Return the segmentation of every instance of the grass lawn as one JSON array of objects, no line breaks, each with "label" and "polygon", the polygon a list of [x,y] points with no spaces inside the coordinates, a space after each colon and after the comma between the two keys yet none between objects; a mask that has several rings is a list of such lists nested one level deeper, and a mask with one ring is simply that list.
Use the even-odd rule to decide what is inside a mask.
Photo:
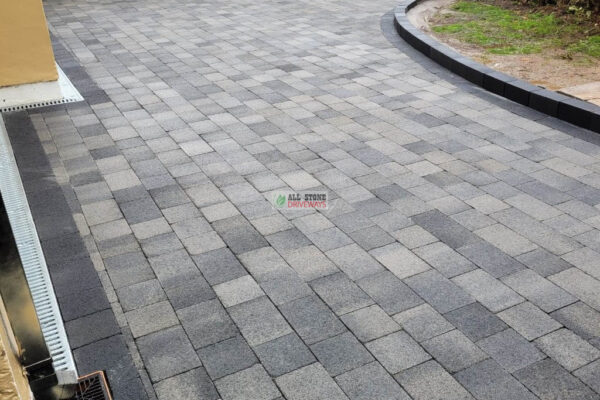
[{"label": "grass lawn", "polygon": [[547,50],[557,50],[564,51],[564,57],[567,58],[576,53],[589,57],[591,62],[600,59],[600,29],[589,16],[568,14],[558,15],[546,9],[533,10],[516,3],[506,3],[500,6],[492,2],[462,0],[453,4],[448,11],[439,13],[430,21],[432,30],[442,36],[447,35],[461,41],[482,47],[485,52],[492,54],[528,54],[537,53]]}]

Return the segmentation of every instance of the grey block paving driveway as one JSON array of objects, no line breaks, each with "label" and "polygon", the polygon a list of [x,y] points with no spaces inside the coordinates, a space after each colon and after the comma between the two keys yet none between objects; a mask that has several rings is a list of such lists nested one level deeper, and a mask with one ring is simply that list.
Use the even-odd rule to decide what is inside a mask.
[{"label": "grey block paving driveway", "polygon": [[[87,103],[29,113],[59,181],[73,189],[72,211],[144,385],[138,397],[164,400],[391,399],[599,399],[600,385],[600,150],[590,134],[487,94],[436,66],[395,37],[389,13],[396,1],[261,0],[197,1],[51,0],[45,4],[51,31],[108,97],[87,98]],[[286,190],[326,190],[332,198],[328,211],[280,211],[270,205],[273,191]],[[93,340],[104,340],[103,354],[88,354],[88,358],[109,359],[111,330],[96,329]],[[109,379],[119,381],[118,371],[109,364]],[[79,341],[71,339],[77,356],[82,358]],[[96,315],[113,318],[109,308]],[[73,338],[77,324],[68,323]]]}]

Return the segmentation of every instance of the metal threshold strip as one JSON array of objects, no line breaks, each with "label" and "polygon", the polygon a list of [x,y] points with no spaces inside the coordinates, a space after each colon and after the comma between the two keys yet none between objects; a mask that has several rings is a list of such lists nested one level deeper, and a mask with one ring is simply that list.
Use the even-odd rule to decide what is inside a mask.
[{"label": "metal threshold strip", "polygon": [[31,294],[44,339],[52,358],[52,363],[60,385],[74,384],[78,383],[78,376],[73,358],[64,327],[62,318],[39,240],[22,183],[10,141],[1,114],[0,117],[0,193],[6,209],[25,275]]}]

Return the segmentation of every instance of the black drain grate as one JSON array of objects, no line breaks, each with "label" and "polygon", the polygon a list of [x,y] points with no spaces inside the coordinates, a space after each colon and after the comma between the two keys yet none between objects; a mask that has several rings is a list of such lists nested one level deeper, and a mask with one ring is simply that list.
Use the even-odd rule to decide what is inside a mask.
[{"label": "black drain grate", "polygon": [[74,399],[77,400],[112,400],[112,398],[108,384],[104,374],[101,370],[97,372],[93,373],[79,378],[78,389]]}]

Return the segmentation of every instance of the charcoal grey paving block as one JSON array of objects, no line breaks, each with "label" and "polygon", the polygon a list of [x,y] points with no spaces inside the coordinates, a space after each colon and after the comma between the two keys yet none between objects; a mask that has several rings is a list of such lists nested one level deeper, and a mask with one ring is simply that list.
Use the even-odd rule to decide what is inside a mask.
[{"label": "charcoal grey paving block", "polygon": [[412,219],[414,222],[451,247],[455,249],[478,241],[478,238],[472,233],[447,216],[436,210],[432,210],[424,213],[413,216]]},{"label": "charcoal grey paving block", "polygon": [[369,350],[390,374],[394,374],[414,366],[432,358],[427,352],[405,332],[399,331],[370,342],[366,345]]},{"label": "charcoal grey paving block", "polygon": [[208,282],[212,285],[216,285],[242,276],[247,274],[246,270],[243,267],[238,260],[228,248],[223,248],[211,251],[192,257],[194,261]]},{"label": "charcoal grey paving block", "polygon": [[233,253],[238,254],[257,249],[258,248],[268,246],[268,244],[264,237],[258,233],[246,219],[240,216],[237,216],[213,222],[213,227],[229,247]]},{"label": "charcoal grey paving block", "polygon": [[374,361],[373,357],[357,339],[350,332],[346,332],[340,335],[332,337],[311,345],[311,349],[319,361],[331,376],[336,376],[370,362]]},{"label": "charcoal grey paving block", "polygon": [[495,361],[489,359],[480,362],[456,374],[455,378],[478,399],[503,400],[535,400],[538,398],[529,391],[518,381],[500,367]]},{"label": "charcoal grey paving block", "polygon": [[167,296],[172,305],[175,310],[185,308],[198,303],[213,299],[217,296],[206,280],[200,275],[178,286],[170,287],[165,290]]},{"label": "charcoal grey paving block", "polygon": [[533,340],[537,338],[562,327],[562,325],[553,319],[534,305],[528,302],[524,302],[511,308],[497,314],[501,319],[528,340]]},{"label": "charcoal grey paving block", "polygon": [[156,331],[178,324],[179,321],[172,307],[168,301],[162,301],[130,311],[125,313],[129,326],[134,337],[137,338]]},{"label": "charcoal grey paving block", "polygon": [[177,315],[181,321],[182,324],[194,347],[199,348],[219,342],[237,335],[238,331],[235,325],[219,301],[215,299],[197,304],[191,306],[177,311]]},{"label": "charcoal grey paving block", "polygon": [[477,341],[504,330],[508,327],[502,320],[479,303],[475,302],[445,314],[444,317],[470,339],[474,341]]},{"label": "charcoal grey paving block", "polygon": [[144,362],[144,364],[153,382],[156,382],[193,369],[201,365],[200,361],[181,325],[176,327],[165,329],[145,336],[137,340],[137,345]]},{"label": "charcoal grey paving block", "polygon": [[378,226],[374,226],[366,228],[351,233],[348,235],[360,246],[367,251],[379,247],[384,246],[388,244],[392,243],[396,240],[386,233],[383,229]]},{"label": "charcoal grey paving block", "polygon": [[428,352],[442,365],[450,372],[454,372],[459,371],[488,357],[484,352],[480,350],[477,346],[458,330],[454,330],[428,340],[421,343]]},{"label": "charcoal grey paving block", "polygon": [[499,364],[505,369],[511,373],[523,368],[544,358],[544,354],[538,350],[534,344],[528,341],[512,329],[507,329],[477,342],[477,345],[488,354]]},{"label": "charcoal grey paving block", "polygon": [[520,303],[525,300],[522,297],[500,281],[481,269],[477,269],[456,277],[451,280],[461,287],[482,304],[493,312],[498,312]]},{"label": "charcoal grey paving block", "polygon": [[296,228],[281,231],[265,237],[274,248],[279,251],[289,251],[297,249],[311,244],[310,240],[301,232]]},{"label": "charcoal grey paving block", "polygon": [[566,306],[577,301],[576,298],[546,279],[542,277],[532,270],[526,269],[504,277],[502,281],[514,290],[526,298],[541,309],[548,313]]},{"label": "charcoal grey paving block", "polygon": [[279,376],[300,368],[316,361],[315,358],[309,349],[295,333],[291,333],[257,346],[254,349],[261,362],[267,371],[273,376]]},{"label": "charcoal grey paving block", "polygon": [[123,336],[119,334],[97,341],[85,346],[78,348],[73,351],[73,356],[77,365],[78,372],[83,376],[100,370],[104,370],[110,383],[112,393],[115,398],[134,399],[144,400],[149,398],[148,397],[132,359],[130,352]]},{"label": "charcoal grey paving block", "polygon": [[518,371],[513,374],[517,379],[542,400],[560,400],[564,399],[575,400],[597,400],[598,396],[592,390],[550,358],[547,358]]},{"label": "charcoal grey paving block", "polygon": [[258,360],[250,348],[241,336],[237,336],[230,339],[225,340],[198,350],[198,354],[201,360],[203,365],[212,379],[215,380],[247,368],[255,364]]},{"label": "charcoal grey paving block", "polygon": [[221,395],[222,400],[270,400],[278,398],[281,394],[262,366],[258,364],[251,367],[220,379],[215,382],[217,389]]},{"label": "charcoal grey paving block", "polygon": [[282,336],[291,332],[290,326],[271,302],[265,295],[256,299],[239,304],[230,308],[229,312],[245,339],[251,346],[255,346]]},{"label": "charcoal grey paving block", "polygon": [[461,288],[446,278],[436,271],[431,270],[408,278],[403,281],[416,292],[423,299],[439,312],[443,314],[471,303],[475,300]]},{"label": "charcoal grey paving block", "polygon": [[581,301],[573,304],[556,311],[551,314],[552,318],[559,322],[583,338],[587,340],[594,338],[600,338],[600,313]]},{"label": "charcoal grey paving block", "polygon": [[536,345],[544,352],[566,369],[570,371],[574,370],[595,360],[600,357],[600,351],[568,329],[563,328],[539,338],[535,341]]},{"label": "charcoal grey paving block", "polygon": [[199,273],[198,269],[186,251],[182,249],[181,250],[167,251],[158,256],[149,258],[150,264],[158,279],[163,287],[168,288],[179,286],[198,277]]},{"label": "charcoal grey paving block", "polygon": [[597,360],[575,371],[573,374],[590,387],[595,391],[600,394],[600,360]]},{"label": "charcoal grey paving block", "polygon": [[70,345],[74,349],[91,343],[120,333],[120,329],[114,316],[112,309],[107,309],[89,315],[66,322],[65,327],[69,340]]},{"label": "charcoal grey paving block", "polygon": [[525,268],[522,264],[496,247],[484,241],[478,241],[456,249],[458,252],[470,260],[478,266],[495,277],[501,277]]},{"label": "charcoal grey paving block", "polygon": [[155,278],[154,274],[145,257],[141,252],[133,252],[119,255],[105,259],[104,263],[113,284],[115,288],[127,286]]},{"label": "charcoal grey paving block", "polygon": [[68,321],[74,319],[99,311],[110,308],[110,306],[105,292],[102,286],[98,286],[80,289],[76,286],[72,286],[71,290],[69,291],[62,292],[58,298],[58,300],[62,316],[64,321]]},{"label": "charcoal grey paving block", "polygon": [[310,282],[313,289],[336,314],[341,315],[364,307],[373,304],[373,300],[343,273],[336,273]]},{"label": "charcoal grey paving block", "polygon": [[216,400],[219,396],[212,382],[204,369],[205,368],[198,368],[164,380],[155,385],[155,389],[159,400],[195,400],[199,399]]},{"label": "charcoal grey paving block", "polygon": [[276,378],[277,384],[285,396],[289,400],[312,400],[316,399],[339,400],[347,400],[348,398],[320,364],[317,362],[307,366]]},{"label": "charcoal grey paving block", "polygon": [[341,318],[344,323],[361,341],[366,342],[399,330],[400,326],[391,318],[377,305],[372,305],[344,315]]},{"label": "charcoal grey paving block", "polygon": [[383,310],[389,314],[395,314],[423,303],[423,300],[398,278],[389,271],[385,271],[360,279],[357,283]]},{"label": "charcoal grey paving block", "polygon": [[121,288],[116,291],[123,311],[127,311],[152,304],[166,299],[166,296],[158,280],[155,279],[147,281]]},{"label": "charcoal grey paving block", "polygon": [[372,363],[362,366],[338,376],[335,378],[337,383],[341,387],[351,400],[410,400],[410,398],[406,393],[390,375],[386,371],[377,361]]},{"label": "charcoal grey paving block", "polygon": [[292,301],[281,306],[280,310],[296,332],[308,345],[342,333],[347,329],[333,313],[318,297],[312,295]]},{"label": "charcoal grey paving block", "polygon": [[474,398],[442,367],[436,361],[429,361],[395,375],[396,379],[414,400],[473,400]]},{"label": "charcoal grey paving block", "polygon": [[394,320],[400,324],[402,328],[412,336],[416,340],[420,342],[454,329],[454,326],[450,323],[440,314],[427,304],[421,304],[421,305],[394,315]]},{"label": "charcoal grey paving block", "polygon": [[545,277],[552,275],[572,267],[573,266],[561,258],[554,255],[542,249],[537,249],[527,253],[523,254],[517,257],[518,260],[542,276]]}]

